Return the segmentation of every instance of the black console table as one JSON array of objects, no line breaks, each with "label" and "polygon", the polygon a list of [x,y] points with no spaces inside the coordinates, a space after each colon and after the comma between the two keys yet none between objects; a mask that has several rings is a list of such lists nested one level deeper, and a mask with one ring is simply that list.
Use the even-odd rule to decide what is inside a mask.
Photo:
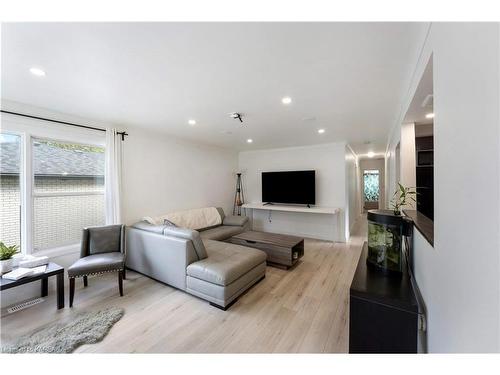
[{"label": "black console table", "polygon": [[0,291],[6,290],[12,288],[29,283],[41,280],[41,296],[44,297],[48,295],[48,278],[52,276],[56,276],[57,288],[57,308],[60,309],[64,308],[64,268],[55,263],[50,262],[47,266],[46,271],[43,273],[25,277],[18,280],[11,280],[0,277]]},{"label": "black console table", "polygon": [[349,353],[416,353],[418,346],[418,330],[419,308],[415,292],[412,285],[405,264],[402,277],[389,277],[367,267],[366,262],[368,246],[365,242],[350,289]]}]

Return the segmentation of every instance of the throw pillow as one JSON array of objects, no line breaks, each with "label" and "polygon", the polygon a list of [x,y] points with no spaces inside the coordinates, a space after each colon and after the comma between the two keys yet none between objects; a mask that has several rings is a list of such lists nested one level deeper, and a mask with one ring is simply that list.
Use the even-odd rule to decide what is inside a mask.
[{"label": "throw pillow", "polygon": [[164,219],[164,223],[162,224],[169,226],[177,227],[177,225],[171,221],[167,219]]}]

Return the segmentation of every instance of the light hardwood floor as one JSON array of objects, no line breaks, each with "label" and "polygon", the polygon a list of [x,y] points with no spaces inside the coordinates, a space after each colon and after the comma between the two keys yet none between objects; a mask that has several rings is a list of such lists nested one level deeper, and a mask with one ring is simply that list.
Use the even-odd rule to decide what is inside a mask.
[{"label": "light hardwood floor", "polygon": [[101,343],[79,347],[76,352],[164,352],[232,353],[255,352],[259,353],[286,352],[348,352],[348,301],[349,287],[360,253],[366,230],[366,221],[362,217],[356,227],[356,231],[347,244],[305,239],[305,255],[295,268],[287,271],[268,266],[265,279],[240,298],[230,309],[225,312],[210,306],[207,302],[133,272],[128,272],[124,286],[125,296],[120,298],[115,274],[89,278],[89,287],[84,289],[81,280],[77,284],[74,307],[56,311],[53,292],[44,303],[1,318],[1,338],[7,339],[30,332],[48,322],[70,320],[76,313],[112,306],[122,306],[126,313]]}]

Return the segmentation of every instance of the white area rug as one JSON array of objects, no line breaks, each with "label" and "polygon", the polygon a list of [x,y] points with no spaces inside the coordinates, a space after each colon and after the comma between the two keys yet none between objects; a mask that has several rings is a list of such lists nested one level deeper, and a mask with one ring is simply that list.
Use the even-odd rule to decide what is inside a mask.
[{"label": "white area rug", "polygon": [[57,323],[52,323],[41,328],[36,331],[21,337],[12,343],[2,343],[1,352],[4,353],[70,353],[76,349],[80,345],[96,343],[100,341],[104,338],[115,323],[120,320],[124,314],[124,310],[120,308],[111,308],[103,310],[79,314],[70,322],[65,324]]}]

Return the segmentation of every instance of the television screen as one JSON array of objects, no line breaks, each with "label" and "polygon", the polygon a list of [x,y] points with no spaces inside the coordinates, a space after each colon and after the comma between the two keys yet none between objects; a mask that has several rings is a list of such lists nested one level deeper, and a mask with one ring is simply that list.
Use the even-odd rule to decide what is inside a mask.
[{"label": "television screen", "polygon": [[265,203],[277,203],[302,204],[315,205],[315,170],[307,170],[305,171],[264,172],[262,172],[262,201]]}]

